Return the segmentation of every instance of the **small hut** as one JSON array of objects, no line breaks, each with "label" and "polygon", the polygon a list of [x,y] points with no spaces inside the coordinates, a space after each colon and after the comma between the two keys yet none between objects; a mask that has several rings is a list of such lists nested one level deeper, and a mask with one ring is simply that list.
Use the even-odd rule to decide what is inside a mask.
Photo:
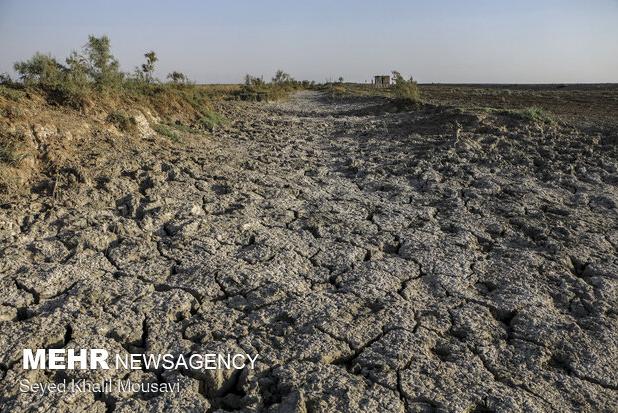
[{"label": "small hut", "polygon": [[391,83],[391,79],[389,75],[375,75],[374,78],[374,83],[373,83],[375,87],[389,87]]}]

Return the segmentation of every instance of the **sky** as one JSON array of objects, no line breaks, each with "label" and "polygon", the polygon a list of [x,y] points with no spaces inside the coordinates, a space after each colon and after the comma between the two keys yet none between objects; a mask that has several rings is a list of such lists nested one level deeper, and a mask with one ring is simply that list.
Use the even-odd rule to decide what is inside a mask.
[{"label": "sky", "polygon": [[369,81],[371,76],[396,70],[423,83],[587,83],[618,82],[618,0],[436,0],[432,1],[396,0],[353,1],[239,0],[169,0],[88,0],[0,0],[0,71],[13,74],[12,63],[29,58],[37,51],[51,54],[61,60],[84,45],[89,34],[110,36],[113,54],[119,59],[123,70],[130,71],[143,62],[145,51],[154,50],[159,58],[156,74],[162,79],[173,70],[181,71],[198,83],[238,83],[248,73],[270,79],[277,69],[283,69],[297,79],[321,81],[339,79],[360,82]]}]

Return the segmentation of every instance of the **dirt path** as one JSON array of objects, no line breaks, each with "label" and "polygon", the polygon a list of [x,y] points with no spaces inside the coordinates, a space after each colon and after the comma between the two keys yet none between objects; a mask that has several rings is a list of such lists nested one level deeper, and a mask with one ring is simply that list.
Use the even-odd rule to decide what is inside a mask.
[{"label": "dirt path", "polygon": [[[317,93],[303,92],[284,103],[261,105],[229,105],[225,110],[238,121],[206,140],[179,147],[154,148],[107,161],[100,176],[88,184],[66,189],[53,204],[42,197],[0,213],[2,229],[0,260],[0,404],[4,411],[23,411],[30,406],[68,411],[134,412],[223,410],[325,412],[615,411],[618,407],[617,234],[617,154],[597,139],[554,128],[527,125],[445,109],[429,108],[409,113],[385,113],[379,101],[332,102]],[[190,354],[216,352],[260,354],[255,370],[215,373],[211,370],[171,371],[24,371],[21,367],[22,348],[104,348],[114,352]],[[180,392],[157,395],[79,393],[42,395],[19,392],[19,379],[59,382],[71,378],[103,379],[111,377],[180,385]]]}]

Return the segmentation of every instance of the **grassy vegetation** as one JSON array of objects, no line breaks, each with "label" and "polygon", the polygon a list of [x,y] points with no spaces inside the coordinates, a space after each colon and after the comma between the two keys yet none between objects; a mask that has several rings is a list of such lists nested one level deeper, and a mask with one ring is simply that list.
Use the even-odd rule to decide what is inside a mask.
[{"label": "grassy vegetation", "polygon": [[16,164],[26,156],[20,150],[20,143],[23,139],[22,135],[18,133],[8,131],[4,128],[0,128],[0,164],[12,166]]},{"label": "grassy vegetation", "polygon": [[196,128],[186,125],[183,124],[179,122],[177,123],[170,123],[166,125],[179,131],[179,132],[186,133],[194,134],[199,132]]},{"label": "grassy vegetation", "polygon": [[18,162],[22,157],[18,151],[15,142],[0,142],[0,163],[12,165]]},{"label": "grassy vegetation", "polygon": [[212,131],[216,129],[219,126],[225,123],[227,121],[224,117],[213,111],[206,111],[203,116],[199,120],[199,124],[207,130]]},{"label": "grassy vegetation", "polygon": [[120,64],[111,52],[111,43],[107,36],[97,37],[90,35],[87,42],[80,52],[73,51],[63,63],[48,54],[37,53],[27,60],[15,63],[14,67],[20,79],[14,81],[4,74],[0,80],[0,96],[10,100],[17,101],[33,94],[41,94],[49,104],[86,112],[94,107],[110,110],[107,120],[122,131],[131,132],[135,130],[135,122],[127,112],[136,107],[151,109],[164,118],[170,115],[180,113],[198,120],[205,116],[211,116],[213,99],[232,95],[231,88],[212,88],[195,85],[182,72],[174,71],[167,76],[167,82],[162,82],[154,77],[155,66],[158,60],[155,51],[150,51],[144,54],[145,62],[132,73],[120,72]]},{"label": "grassy vegetation", "polygon": [[407,81],[397,70],[392,72],[394,84],[392,88],[394,97],[397,102],[404,104],[415,104],[420,102],[420,92],[416,81],[411,78]]},{"label": "grassy vegetation", "polygon": [[[130,107],[136,103],[154,108],[158,114],[164,116],[191,108],[191,115],[207,129],[212,130],[221,121],[212,115],[211,100],[219,98],[228,98],[253,101],[266,101],[282,99],[297,90],[317,88],[316,82],[298,81],[284,71],[278,70],[269,82],[261,77],[246,75],[244,84],[218,87],[195,85],[181,72],[173,71],[167,75],[165,83],[153,77],[158,59],[154,50],[144,54],[145,62],[132,73],[122,72],[118,61],[111,52],[111,42],[107,36],[96,37],[91,35],[80,52],[73,51],[63,63],[48,54],[37,53],[28,60],[16,63],[14,67],[19,76],[19,81],[15,82],[7,78],[0,79],[1,89],[0,94],[12,99],[19,99],[22,94],[34,89],[42,93],[49,103],[82,111],[105,102],[114,107]],[[386,90],[386,94],[401,102],[417,102],[421,98],[415,81],[405,79],[397,72],[393,72],[394,85]],[[121,116],[112,113],[109,121],[123,130],[131,130],[131,125]],[[332,94],[349,93],[341,77],[338,83],[331,84]]]},{"label": "grassy vegetation", "polygon": [[173,129],[180,128],[176,123],[180,117],[184,120],[179,123],[193,125],[200,130],[213,131],[226,121],[213,110],[213,101],[218,99],[267,100],[279,99],[298,89],[311,86],[310,81],[299,82],[280,69],[270,82],[248,75],[244,85],[196,85],[183,73],[174,70],[168,74],[164,83],[153,77],[158,59],[154,50],[144,54],[145,62],[132,73],[122,72],[118,61],[111,52],[111,43],[107,36],[89,36],[86,44],[79,52],[73,51],[63,63],[48,54],[37,53],[27,60],[15,63],[14,67],[20,79],[14,81],[4,74],[0,80],[0,97],[17,102],[27,96],[40,95],[50,104],[83,112],[106,110],[108,114],[106,120],[120,131],[135,135],[138,129],[133,115],[136,109],[154,112],[166,124],[175,126],[157,127],[162,135],[176,140]]},{"label": "grassy vegetation", "polygon": [[2,116],[6,117],[8,119],[12,120],[17,118],[22,115],[22,111],[19,107],[15,106],[8,106],[4,108],[3,108],[1,112]]},{"label": "grassy vegetation", "polygon": [[528,106],[530,107],[515,109],[510,109],[486,107],[476,108],[486,112],[509,117],[521,121],[534,123],[555,124],[557,121],[556,117],[548,111],[538,106]]},{"label": "grassy vegetation", "polygon": [[135,118],[127,114],[123,111],[119,110],[113,110],[107,117],[107,121],[115,125],[119,130],[133,134],[137,131],[137,123]]},{"label": "grassy vegetation", "polygon": [[265,82],[263,78],[246,74],[244,83],[234,94],[239,100],[260,101],[264,101],[277,100],[286,97],[292,92],[302,89],[307,89],[315,87],[315,82],[303,81],[298,81],[282,70],[278,70],[275,75],[269,83]]},{"label": "grassy vegetation", "polygon": [[166,137],[170,139],[170,140],[174,142],[179,142],[180,138],[177,132],[173,130],[170,126],[163,124],[155,124],[157,125],[153,125],[153,130],[161,135]]},{"label": "grassy vegetation", "polygon": [[522,120],[540,123],[554,123],[555,121],[553,115],[542,108],[537,106],[532,106],[522,109],[515,109],[501,110],[500,113],[509,115],[518,118]]},{"label": "grassy vegetation", "polygon": [[26,92],[22,90],[17,88],[10,80],[5,80],[5,83],[0,83],[0,97],[2,97],[12,101],[17,102],[22,99],[26,96]]}]

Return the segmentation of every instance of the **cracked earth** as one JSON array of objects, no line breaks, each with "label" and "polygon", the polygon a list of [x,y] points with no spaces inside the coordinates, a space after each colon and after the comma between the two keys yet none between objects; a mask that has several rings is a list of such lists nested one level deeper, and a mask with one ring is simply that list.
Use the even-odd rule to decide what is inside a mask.
[{"label": "cracked earth", "polygon": [[[0,405],[3,411],[174,412],[234,411],[261,412],[475,412],[618,411],[618,258],[618,165],[616,148],[574,129],[521,122],[499,116],[429,106],[406,112],[391,112],[377,99],[330,100],[316,92],[301,92],[282,104],[223,103],[221,110],[235,121],[212,136],[180,146],[156,147],[108,160],[104,173],[88,184],[69,186],[57,200],[42,196],[23,201],[17,208],[1,210],[0,297]],[[218,351],[260,354],[255,371],[141,371],[21,370],[22,348],[69,348],[105,348],[111,351],[186,354]],[[23,379],[52,382],[75,378],[100,379],[109,377],[180,384],[180,394],[20,394],[16,383]]]}]

